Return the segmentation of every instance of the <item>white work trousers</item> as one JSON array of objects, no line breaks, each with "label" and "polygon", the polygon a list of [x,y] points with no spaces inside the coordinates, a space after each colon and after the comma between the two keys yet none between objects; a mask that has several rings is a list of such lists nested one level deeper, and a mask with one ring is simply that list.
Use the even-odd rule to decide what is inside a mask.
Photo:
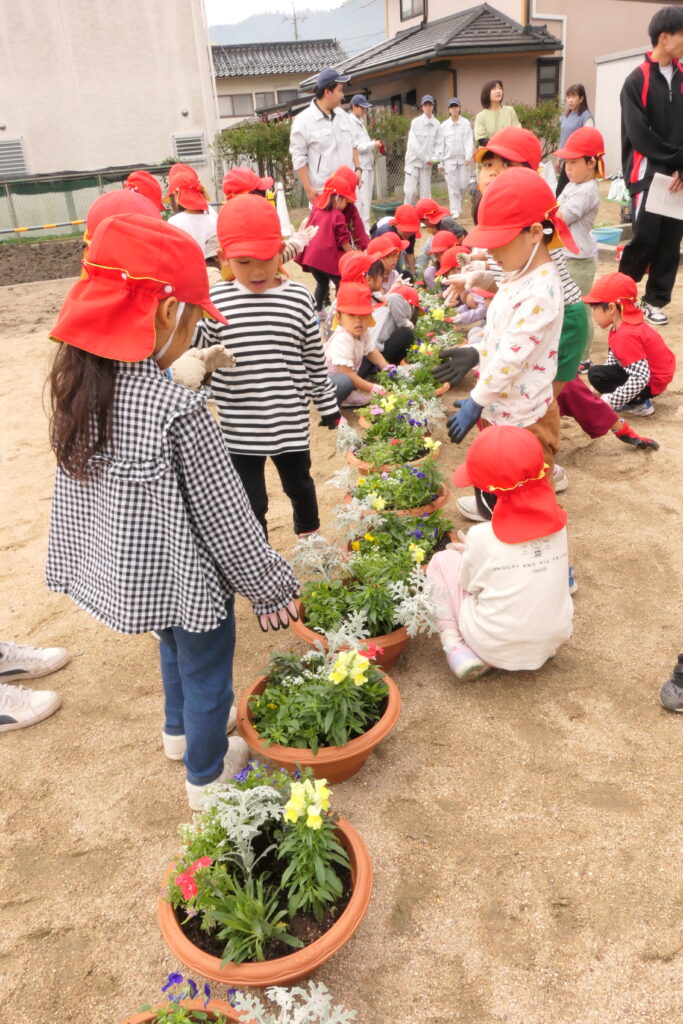
[{"label": "white work trousers", "polygon": [[371,208],[373,195],[374,177],[374,168],[363,169],[361,177],[360,183],[356,190],[357,198],[356,205],[366,230],[369,234],[372,213]]},{"label": "white work trousers", "polygon": [[449,201],[449,209],[452,216],[457,219],[462,213],[463,198],[466,193],[470,180],[470,168],[468,164],[458,163],[447,161],[444,166],[444,174],[448,189]]},{"label": "white work trousers", "polygon": [[405,170],[404,189],[405,204],[412,206],[416,190],[419,184],[419,198],[431,198],[431,184],[432,170],[431,164],[426,166],[406,166]]}]

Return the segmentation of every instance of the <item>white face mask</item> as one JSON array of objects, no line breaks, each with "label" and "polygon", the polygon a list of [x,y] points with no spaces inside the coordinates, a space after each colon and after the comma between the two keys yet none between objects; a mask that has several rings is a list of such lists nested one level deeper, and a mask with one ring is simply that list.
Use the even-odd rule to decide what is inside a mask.
[{"label": "white face mask", "polygon": [[543,240],[552,236],[552,229],[544,229],[543,234],[543,238],[538,241],[534,246],[527,261],[523,267],[509,272],[504,272],[502,276],[505,283],[515,280],[523,276],[534,259]]},{"label": "white face mask", "polygon": [[159,351],[154,353],[152,357],[154,361],[158,364],[172,345],[175,339],[178,326],[181,321],[182,314],[185,303],[179,303],[176,318],[176,324],[174,328],[166,342]]}]

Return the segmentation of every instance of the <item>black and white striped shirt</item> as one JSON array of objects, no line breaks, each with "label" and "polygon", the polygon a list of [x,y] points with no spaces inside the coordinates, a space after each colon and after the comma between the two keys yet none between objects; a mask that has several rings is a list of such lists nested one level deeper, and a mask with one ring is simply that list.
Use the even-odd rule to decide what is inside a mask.
[{"label": "black and white striped shirt", "polygon": [[228,328],[208,318],[199,322],[194,343],[199,349],[221,342],[235,354],[235,367],[213,371],[212,388],[218,407],[222,429],[230,451],[238,454],[269,455],[308,449],[311,399],[322,415],[335,414],[338,409],[336,393],[327,373],[320,333],[310,292],[300,283],[287,281],[278,287],[257,295],[234,281],[217,284],[211,290],[212,300],[229,321]]},{"label": "black and white striped shirt", "polygon": [[68,594],[79,606],[109,627],[127,634],[177,626],[194,633],[215,629],[228,614],[231,597],[238,591],[250,599],[257,615],[281,609],[297,593],[297,584],[288,564],[266,542],[230,458],[221,431],[205,405],[205,397],[169,380],[150,358],[136,364],[118,363],[114,395],[111,445],[89,462],[90,477],[82,483],[57,469],[51,519],[46,576],[49,589]]}]

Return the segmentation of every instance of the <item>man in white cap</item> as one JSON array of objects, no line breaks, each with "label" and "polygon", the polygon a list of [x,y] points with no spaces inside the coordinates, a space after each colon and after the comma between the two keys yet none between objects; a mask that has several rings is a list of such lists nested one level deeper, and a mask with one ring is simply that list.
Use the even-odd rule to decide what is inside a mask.
[{"label": "man in white cap", "polygon": [[329,68],[320,72],[316,80],[314,97],[309,106],[299,113],[292,122],[290,137],[290,150],[294,169],[311,204],[316,195],[321,191],[326,180],[341,166],[348,166],[356,172],[357,179],[360,183],[361,171],[358,151],[355,147],[350,116],[340,106],[344,98],[344,84],[349,82],[350,76],[343,75],[335,69]]},{"label": "man in white cap", "polygon": [[462,213],[462,200],[470,181],[474,148],[473,130],[469,121],[461,116],[461,104],[458,97],[451,98],[448,105],[449,119],[440,124],[441,143],[441,159],[449,195],[449,208],[453,217],[457,219]]},{"label": "man in white cap", "polygon": [[412,205],[416,190],[419,185],[419,198],[431,198],[431,184],[432,164],[440,162],[440,123],[434,116],[435,102],[433,96],[426,94],[421,100],[422,114],[412,120],[409,132],[405,161],[405,171],[404,186],[405,204]]},{"label": "man in white cap", "polygon": [[377,151],[382,149],[382,142],[378,140],[372,140],[368,133],[365,122],[367,111],[372,106],[364,94],[357,94],[352,97],[350,118],[352,125],[354,144],[359,156],[361,171],[360,185],[357,191],[357,207],[365,228],[369,231],[371,216],[371,208],[374,180],[374,160]]}]

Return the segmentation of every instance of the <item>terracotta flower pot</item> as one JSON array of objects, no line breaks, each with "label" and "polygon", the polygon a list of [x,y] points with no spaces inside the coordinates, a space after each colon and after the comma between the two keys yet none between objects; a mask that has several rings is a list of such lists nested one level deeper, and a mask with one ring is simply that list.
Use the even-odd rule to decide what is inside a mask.
[{"label": "terracotta flower pot", "polygon": [[[230,1022],[240,1022],[240,1024],[249,1024],[244,1015],[240,1015],[230,1004],[212,998],[205,1010],[203,1000],[183,1000],[181,1006],[185,1009],[192,1011],[196,1010],[206,1013],[209,1021],[215,1021],[217,1017],[221,1015]],[[126,1018],[121,1024],[151,1024],[160,1010],[170,1008],[173,1004],[167,1003],[162,1006],[158,1006],[152,1010],[140,1012]]]},{"label": "terracotta flower pot", "polygon": [[345,457],[349,464],[362,472],[367,473],[389,472],[400,467],[402,465],[410,465],[416,467],[423,464],[427,458],[431,457],[435,459],[439,457],[442,445],[434,450],[430,451],[425,455],[417,459],[395,464],[383,464],[376,467],[371,463],[359,459],[353,452],[347,451]]},{"label": "terracotta flower pot", "polygon": [[[410,639],[405,627],[399,627],[388,634],[370,638],[364,642],[374,644],[378,647],[383,648],[384,653],[374,658],[375,663],[380,667],[387,670],[393,666],[401,653],[408,646]],[[312,647],[317,647],[320,643],[327,651],[327,642],[324,636],[306,626],[303,620],[305,613],[301,600],[296,599],[295,604],[299,613],[299,620],[290,622],[291,629]]]},{"label": "terracotta flower pot", "polygon": [[[435,500],[417,508],[404,510],[383,509],[383,513],[388,513],[399,516],[418,516],[427,513],[427,514],[443,507],[449,499],[449,492],[445,485],[441,483],[441,488],[439,493]],[[351,502],[352,496],[349,492],[345,492],[344,497],[344,501],[348,504]]]},{"label": "terracotta flower pot", "polygon": [[237,712],[237,729],[250,748],[260,757],[292,771],[299,765],[304,768],[311,767],[317,778],[325,778],[331,783],[344,781],[356,773],[376,746],[391,732],[399,717],[401,701],[397,685],[389,676],[384,677],[389,688],[387,708],[378,722],[363,734],[351,740],[343,747],[335,746],[319,747],[318,752],[315,756],[310,749],[289,747],[272,744],[266,746],[253,725],[249,701],[252,696],[261,694],[265,688],[266,676],[260,676],[241,697]]},{"label": "terracotta flower pot", "polygon": [[[158,916],[162,934],[169,948],[179,960],[197,974],[212,980],[236,987],[256,987],[289,985],[309,975],[341,949],[355,933],[365,914],[371,898],[373,874],[370,857],[362,838],[348,822],[340,818],[337,825],[338,838],[348,853],[351,867],[352,892],[350,900],[340,916],[322,936],[307,946],[273,960],[238,964],[229,962],[222,966],[220,958],[206,953],[190,942],[181,929],[173,907],[160,895],[158,902]],[[166,873],[164,884],[168,884],[175,867],[172,863]]]}]

